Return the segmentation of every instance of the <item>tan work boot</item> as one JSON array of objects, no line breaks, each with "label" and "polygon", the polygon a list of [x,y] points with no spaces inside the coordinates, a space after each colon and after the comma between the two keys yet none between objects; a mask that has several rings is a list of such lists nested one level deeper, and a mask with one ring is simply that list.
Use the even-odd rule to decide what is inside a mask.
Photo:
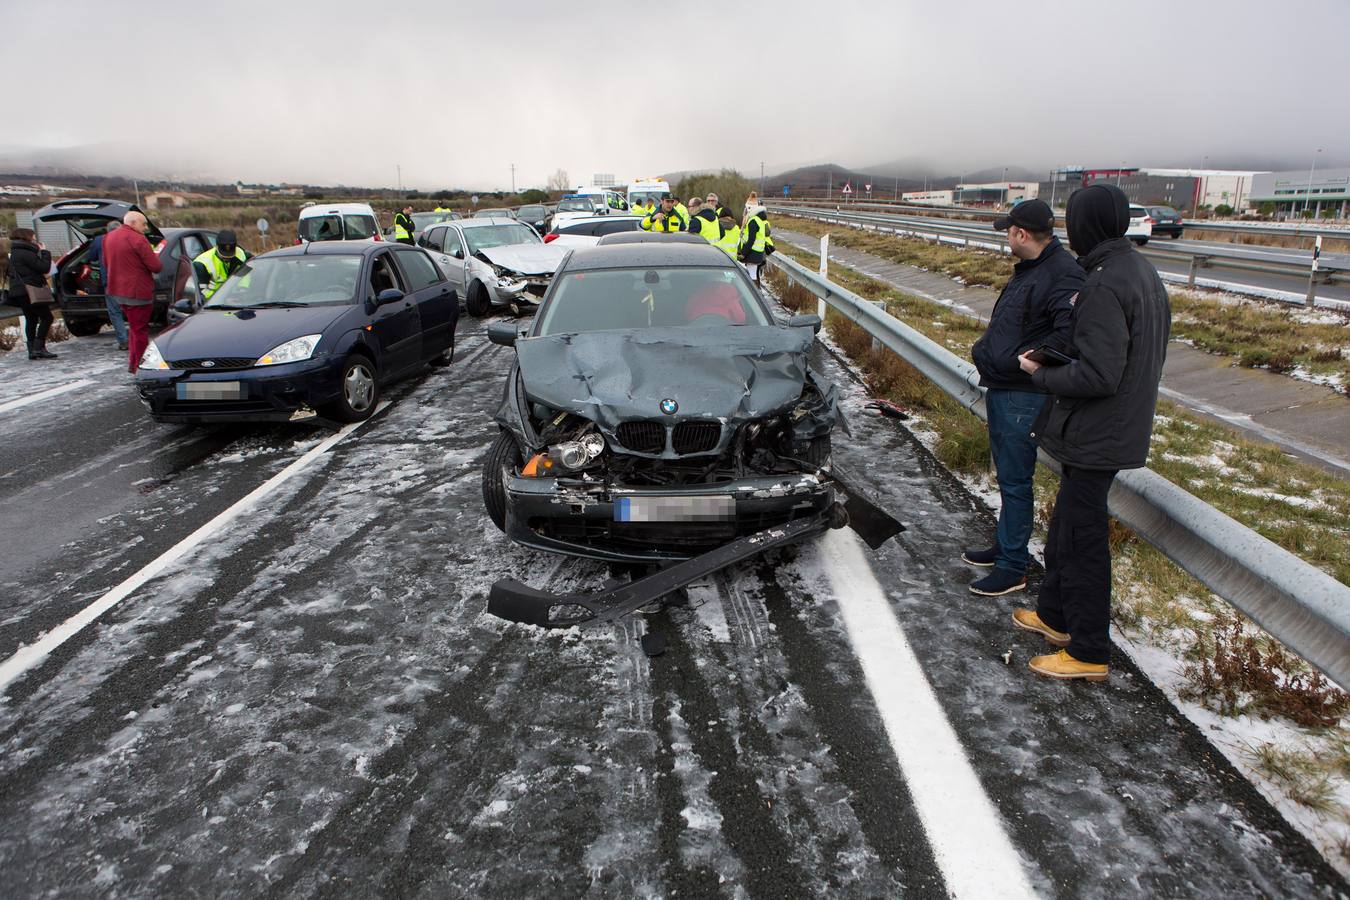
[{"label": "tan work boot", "polygon": [[1059,650],[1057,653],[1033,657],[1029,662],[1029,668],[1036,673],[1058,679],[1082,679],[1095,682],[1107,681],[1109,670],[1108,665],[1087,663],[1074,659],[1067,650]]},{"label": "tan work boot", "polygon": [[1022,608],[1015,608],[1012,614],[1013,623],[1018,628],[1042,635],[1052,645],[1058,647],[1066,647],[1070,644],[1071,636],[1067,633],[1057,631],[1044,623],[1035,611]]}]

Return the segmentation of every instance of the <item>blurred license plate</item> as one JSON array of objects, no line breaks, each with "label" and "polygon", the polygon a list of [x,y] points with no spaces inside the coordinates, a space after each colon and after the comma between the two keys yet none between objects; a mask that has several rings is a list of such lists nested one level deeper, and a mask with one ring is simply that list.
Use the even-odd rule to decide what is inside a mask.
[{"label": "blurred license plate", "polygon": [[723,495],[708,496],[620,497],[614,503],[614,520],[620,522],[702,522],[735,520],[735,497]]},{"label": "blurred license plate", "polygon": [[181,400],[237,400],[244,399],[244,390],[241,382],[235,381],[217,381],[213,382],[179,382],[176,386],[177,398]]}]

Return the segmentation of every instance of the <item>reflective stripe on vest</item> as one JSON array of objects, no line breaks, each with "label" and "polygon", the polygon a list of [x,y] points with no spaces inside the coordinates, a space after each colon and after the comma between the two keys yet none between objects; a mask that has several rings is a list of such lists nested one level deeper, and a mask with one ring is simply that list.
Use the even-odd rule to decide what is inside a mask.
[{"label": "reflective stripe on vest", "polygon": [[716,242],[718,246],[734,258],[738,250],[740,238],[740,227],[734,224],[723,232],[719,240]]},{"label": "reflective stripe on vest", "polygon": [[396,240],[407,239],[411,239],[413,235],[414,224],[411,218],[400,212],[394,216],[394,236]]},{"label": "reflective stripe on vest", "polygon": [[[209,299],[227,279],[229,275],[225,265],[216,248],[212,248],[195,257],[193,262],[202,264],[207,270],[210,276],[210,282],[202,291],[204,300]],[[234,258],[242,263],[247,260],[241,248],[236,247]]]}]

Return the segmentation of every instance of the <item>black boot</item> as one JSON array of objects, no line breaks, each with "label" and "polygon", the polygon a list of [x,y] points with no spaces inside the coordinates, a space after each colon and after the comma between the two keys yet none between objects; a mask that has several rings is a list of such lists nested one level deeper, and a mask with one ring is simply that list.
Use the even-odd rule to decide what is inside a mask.
[{"label": "black boot", "polygon": [[36,353],[30,353],[30,358],[41,359],[58,359],[57,355],[48,351],[46,347],[46,341],[44,339],[37,342]]},{"label": "black boot", "polygon": [[36,360],[40,358],[38,355],[38,348],[35,340],[32,340],[27,343],[28,351],[28,358],[31,360]]}]

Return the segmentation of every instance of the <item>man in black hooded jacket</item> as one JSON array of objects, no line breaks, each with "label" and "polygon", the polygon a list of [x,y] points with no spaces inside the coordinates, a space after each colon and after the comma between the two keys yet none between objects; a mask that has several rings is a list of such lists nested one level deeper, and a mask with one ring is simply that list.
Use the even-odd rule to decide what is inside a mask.
[{"label": "man in black hooded jacket", "polygon": [[1096,183],[1071,195],[1066,213],[1070,245],[1087,275],[1074,307],[1071,334],[1073,363],[1043,367],[1023,353],[1018,360],[1035,385],[1052,395],[1032,433],[1041,447],[1062,464],[1062,475],[1045,549],[1045,575],[1036,610],[1016,609],[1013,616],[1015,626],[1042,635],[1061,651],[1032,658],[1030,669],[1053,678],[1103,681],[1108,677],[1111,567],[1108,533],[1107,495],[1117,471],[1146,464],[1158,391],[1170,328],[1170,303],[1159,275],[1124,236],[1129,222],[1128,200],[1118,187]]}]

